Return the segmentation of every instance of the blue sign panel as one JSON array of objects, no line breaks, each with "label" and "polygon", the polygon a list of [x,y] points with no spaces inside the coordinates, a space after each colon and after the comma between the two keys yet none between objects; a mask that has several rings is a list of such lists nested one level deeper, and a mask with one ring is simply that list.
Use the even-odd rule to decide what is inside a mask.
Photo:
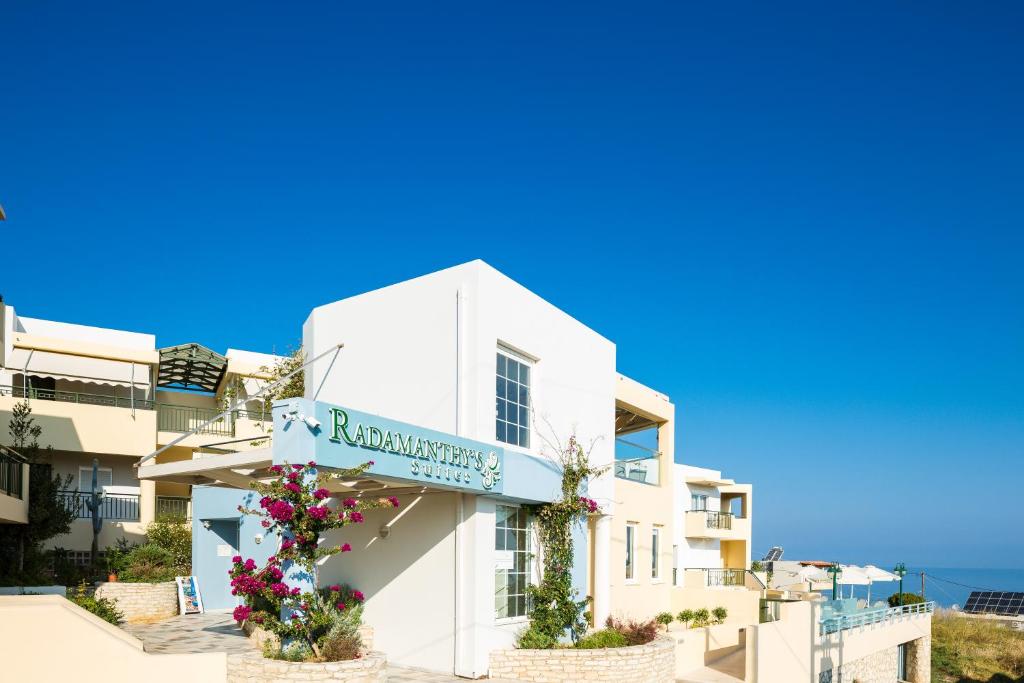
[{"label": "blue sign panel", "polygon": [[367,471],[368,476],[377,475],[421,485],[444,487],[481,493],[502,494],[505,451],[499,447],[329,404],[298,399],[274,406],[274,423],[273,458],[275,463],[307,461],[312,456],[320,466],[340,469],[356,467],[370,461],[374,463]]}]

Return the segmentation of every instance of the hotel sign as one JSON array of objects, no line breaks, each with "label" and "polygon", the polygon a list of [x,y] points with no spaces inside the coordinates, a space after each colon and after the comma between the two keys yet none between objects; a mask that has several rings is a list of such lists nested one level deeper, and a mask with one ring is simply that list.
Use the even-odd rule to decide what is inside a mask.
[{"label": "hotel sign", "polygon": [[[318,403],[315,412],[323,416],[322,435],[317,440],[317,461],[326,466],[351,467],[373,459],[374,464],[367,472],[414,481],[418,483],[470,490],[486,493],[501,493],[504,458],[503,450],[499,447],[343,408]],[[345,450],[339,453],[338,446]]]}]

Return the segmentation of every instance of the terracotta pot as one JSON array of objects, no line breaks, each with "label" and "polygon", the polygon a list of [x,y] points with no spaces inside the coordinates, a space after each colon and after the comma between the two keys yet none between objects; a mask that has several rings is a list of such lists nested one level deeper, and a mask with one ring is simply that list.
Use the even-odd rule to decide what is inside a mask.
[{"label": "terracotta pot", "polygon": [[110,573],[108,576],[108,582],[117,582],[118,578],[116,573]]}]

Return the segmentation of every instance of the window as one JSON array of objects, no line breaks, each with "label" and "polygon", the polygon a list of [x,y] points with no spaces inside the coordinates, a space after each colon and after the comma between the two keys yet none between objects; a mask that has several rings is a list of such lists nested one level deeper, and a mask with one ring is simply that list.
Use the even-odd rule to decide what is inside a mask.
[{"label": "window", "polygon": [[691,510],[698,511],[707,511],[708,495],[704,494],[692,494],[691,499]]},{"label": "window", "polygon": [[626,529],[626,546],[625,569],[625,577],[627,581],[635,580],[635,554],[636,524],[627,524]]},{"label": "window", "polygon": [[[92,466],[88,467],[79,467],[79,484],[78,491],[91,492],[92,488]],[[112,470],[109,468],[98,468],[97,475],[97,485],[101,491],[112,485]]]},{"label": "window", "polygon": [[898,644],[897,655],[897,680],[902,681],[907,680],[907,643]]},{"label": "window", "polygon": [[527,510],[522,508],[497,504],[495,526],[495,618],[500,619],[526,616],[528,612],[526,587],[530,582],[530,534]]},{"label": "window", "polygon": [[496,392],[496,441],[526,448],[530,447],[529,411],[530,407],[530,375],[531,367],[525,362],[502,352],[497,352]]},{"label": "window", "polygon": [[652,543],[651,572],[651,576],[652,580],[657,580],[660,578],[659,565],[659,553],[660,549],[659,545],[660,535],[660,527],[653,527],[652,532],[651,545]]}]

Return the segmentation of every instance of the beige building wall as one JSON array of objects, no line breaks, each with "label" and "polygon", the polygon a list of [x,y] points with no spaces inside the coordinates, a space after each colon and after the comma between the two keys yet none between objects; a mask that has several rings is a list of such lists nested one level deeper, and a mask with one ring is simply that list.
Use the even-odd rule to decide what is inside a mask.
[{"label": "beige building wall", "polygon": [[29,465],[24,464],[21,466],[22,492],[20,499],[0,492],[0,524],[23,524],[28,522],[29,484]]},{"label": "beige building wall", "polygon": [[[612,614],[619,617],[647,618],[671,609],[672,569],[672,548],[674,532],[672,474],[674,458],[674,406],[667,397],[624,376],[618,377],[615,405],[658,423],[659,483],[654,485],[618,478],[614,478],[614,514],[611,520],[610,606]],[[633,580],[626,579],[626,551],[627,525],[635,528],[635,567]],[[657,555],[658,576],[654,577],[653,529],[659,529],[659,547]]]}]

